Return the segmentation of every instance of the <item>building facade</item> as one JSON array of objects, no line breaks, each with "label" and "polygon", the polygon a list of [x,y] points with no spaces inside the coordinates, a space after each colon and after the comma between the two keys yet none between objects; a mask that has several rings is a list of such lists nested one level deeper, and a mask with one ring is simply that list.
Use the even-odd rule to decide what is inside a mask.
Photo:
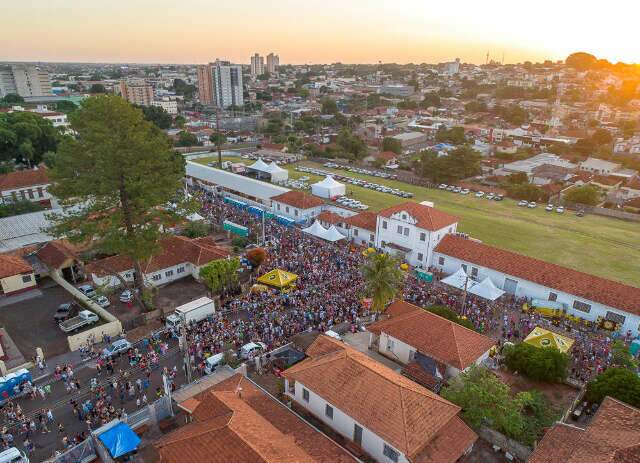
[{"label": "building facade", "polygon": [[120,92],[122,97],[130,103],[142,106],[150,106],[154,99],[154,94],[152,86],[148,84],[143,80],[129,80],[131,81],[121,80],[120,83]]},{"label": "building facade", "polygon": [[178,115],[178,109],[177,100],[164,99],[162,100],[155,100],[151,102],[151,105],[154,106],[163,108],[168,114],[173,115]]},{"label": "building facade", "polygon": [[268,73],[272,74],[276,72],[276,69],[279,65],[280,64],[279,60],[279,56],[274,54],[275,53],[270,53],[267,55],[266,64],[266,69]]},{"label": "building facade", "polygon": [[257,53],[255,53],[250,60],[250,68],[251,76],[256,77],[265,73],[265,65],[264,58]]},{"label": "building facade", "polygon": [[17,293],[31,289],[36,286],[36,282],[33,268],[25,261],[21,258],[13,255],[5,254],[0,254],[0,295],[8,295]]},{"label": "building facade", "polygon": [[242,67],[241,65],[235,65],[228,62],[217,60],[212,66],[211,74],[212,78],[212,84],[213,102],[217,107],[225,109],[233,106],[240,107],[244,106]]},{"label": "building facade", "polygon": [[198,94],[200,103],[208,105],[212,105],[214,103],[213,94],[213,83],[211,63],[205,65],[199,65],[197,68],[197,80]]},{"label": "building facade", "polygon": [[32,65],[14,65],[0,70],[0,98],[9,94],[17,94],[22,97],[28,97],[52,95],[52,88],[48,73]]}]

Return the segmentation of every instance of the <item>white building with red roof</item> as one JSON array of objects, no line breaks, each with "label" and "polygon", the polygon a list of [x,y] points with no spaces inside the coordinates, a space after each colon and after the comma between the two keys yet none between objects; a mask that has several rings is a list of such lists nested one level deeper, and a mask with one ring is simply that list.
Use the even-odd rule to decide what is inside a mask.
[{"label": "white building with red roof", "polygon": [[34,271],[31,265],[22,258],[18,256],[10,254],[0,254],[0,295],[7,295],[14,294],[35,288],[36,283]]},{"label": "white building with red roof", "polygon": [[327,207],[324,201],[303,191],[291,190],[271,198],[271,206],[274,214],[284,216],[296,222],[306,222],[316,217]]},{"label": "white building with red roof", "polygon": [[376,225],[375,242],[376,247],[403,259],[411,265],[421,268],[428,268],[431,263],[433,250],[443,237],[449,233],[455,233],[457,229],[458,218],[433,207],[415,202],[406,202],[382,210],[378,213]]},{"label": "white building with red roof", "polygon": [[640,288],[631,286],[498,248],[458,236],[448,235],[441,240],[435,249],[432,265],[446,274],[452,274],[463,268],[472,281],[481,281],[488,277],[495,286],[516,297],[523,298],[553,301],[563,306],[566,313],[591,321],[608,320],[615,323],[620,331],[626,333],[628,329],[635,335],[639,333],[640,319]]},{"label": "white building with red roof", "polygon": [[22,170],[0,175],[0,194],[2,203],[10,203],[18,201],[25,201],[38,202],[49,207],[54,200],[53,196],[49,194],[48,189],[50,182],[48,176],[47,169],[43,167]]}]

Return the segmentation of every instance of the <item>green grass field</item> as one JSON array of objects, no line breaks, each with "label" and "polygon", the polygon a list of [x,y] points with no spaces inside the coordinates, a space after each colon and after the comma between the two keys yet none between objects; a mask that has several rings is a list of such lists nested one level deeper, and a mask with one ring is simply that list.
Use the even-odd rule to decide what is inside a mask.
[{"label": "green grass field", "polygon": [[[624,221],[592,215],[579,218],[569,211],[562,214],[544,211],[544,203],[533,209],[518,207],[515,201],[507,199],[499,202],[406,184],[401,182],[334,170],[345,175],[364,179],[414,193],[413,201],[431,201],[439,208],[460,218],[459,231],[467,233],[483,242],[578,270],[636,286],[640,286],[640,223]],[[347,194],[370,206],[371,212],[408,200],[395,196],[347,184]],[[295,165],[289,165],[290,178],[298,178],[304,175],[311,177],[310,183],[317,181],[319,177],[295,171]],[[196,161],[205,164],[216,159],[204,158]],[[302,164],[330,170],[310,162]],[[224,158],[228,160],[239,162],[239,158]]]}]

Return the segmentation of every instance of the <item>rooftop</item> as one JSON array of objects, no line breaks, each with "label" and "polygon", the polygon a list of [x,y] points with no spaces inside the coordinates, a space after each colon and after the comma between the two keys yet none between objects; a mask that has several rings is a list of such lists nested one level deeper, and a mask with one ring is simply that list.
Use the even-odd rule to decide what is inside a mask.
[{"label": "rooftop", "polygon": [[17,275],[24,273],[29,273],[33,271],[31,266],[25,260],[18,256],[7,254],[0,254],[0,279],[9,277]]},{"label": "rooftop", "polygon": [[324,205],[324,201],[314,196],[304,192],[292,190],[270,198],[275,201],[295,207],[299,209],[307,209]]},{"label": "rooftop", "polygon": [[46,168],[42,167],[37,169],[16,171],[1,175],[0,176],[0,191],[10,190],[39,185],[45,185],[50,183],[49,180]]},{"label": "rooftop", "polygon": [[378,215],[389,218],[393,215],[398,213],[405,212],[416,221],[416,226],[423,229],[431,231],[436,231],[458,222],[459,218],[435,208],[414,202],[405,202],[379,211]]},{"label": "rooftop", "polygon": [[365,211],[344,219],[344,223],[348,224],[352,226],[375,232],[376,230],[377,215],[374,213]]}]

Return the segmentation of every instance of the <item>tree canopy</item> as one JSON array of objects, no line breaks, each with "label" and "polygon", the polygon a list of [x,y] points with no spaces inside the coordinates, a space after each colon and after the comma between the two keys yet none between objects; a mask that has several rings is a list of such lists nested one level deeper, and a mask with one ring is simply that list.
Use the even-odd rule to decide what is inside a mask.
[{"label": "tree canopy", "polygon": [[449,308],[445,306],[439,305],[435,305],[426,308],[427,311],[435,314],[469,329],[475,330],[475,328],[471,321],[465,318],[461,318],[456,312]]},{"label": "tree canopy", "polygon": [[99,253],[127,256],[134,262],[136,286],[143,290],[141,263],[158,251],[162,227],[174,224],[177,218],[165,205],[174,200],[184,175],[184,160],[171,150],[168,138],[151,123],[144,119],[143,113],[118,96],[99,96],[84,100],[82,107],[70,115],[71,127],[78,136],[66,138],[60,145],[54,167],[50,173],[52,184],[50,190],[68,210],[54,217],[52,233],[76,243],[91,243]]},{"label": "tree canopy", "polygon": [[358,159],[365,157],[368,151],[364,141],[354,134],[347,128],[342,128],[338,134],[336,142],[338,146],[347,157]]},{"label": "tree canopy", "polygon": [[50,121],[35,113],[23,111],[7,113],[0,113],[0,161],[7,161],[14,160],[28,164],[38,164],[42,159],[43,154],[48,151],[55,151],[61,138],[59,131],[54,127]]},{"label": "tree canopy", "polygon": [[154,124],[161,129],[169,129],[172,124],[172,117],[164,108],[157,106],[138,106],[142,111],[145,118],[146,119]]},{"label": "tree canopy", "polygon": [[419,165],[417,169],[420,175],[436,183],[448,183],[456,181],[481,174],[480,159],[480,155],[470,147],[465,145],[451,151],[445,156],[438,157],[436,153],[429,151],[422,152]]},{"label": "tree canopy", "polygon": [[519,372],[532,379],[547,382],[561,382],[567,375],[567,370],[569,363],[569,358],[567,354],[563,353],[552,347],[546,348],[540,348],[523,342],[512,346],[508,346],[504,348],[505,362],[509,369]]},{"label": "tree canopy", "polygon": [[386,306],[394,299],[404,284],[405,274],[399,267],[399,261],[388,254],[374,252],[368,254],[365,263],[361,268],[361,272],[365,282],[366,294],[372,298],[372,309],[379,312],[383,311]]},{"label": "tree canopy", "polygon": [[598,188],[592,185],[584,185],[582,186],[577,186],[568,190],[564,195],[564,199],[569,202],[579,204],[593,206],[597,205],[600,201],[600,192]]},{"label": "tree canopy", "polygon": [[391,137],[385,137],[383,140],[383,151],[390,151],[396,154],[401,154],[402,150],[402,145],[401,141],[395,138]]},{"label": "tree canopy", "polygon": [[635,372],[625,368],[617,368],[609,368],[587,384],[587,399],[591,402],[600,403],[606,396],[610,396],[635,407],[640,407],[640,378]]},{"label": "tree canopy", "polygon": [[178,133],[178,138],[175,142],[175,146],[180,147],[187,147],[192,146],[201,145],[196,135],[188,131],[183,130]]},{"label": "tree canopy", "polygon": [[221,259],[213,261],[201,268],[199,274],[205,284],[213,294],[218,294],[232,289],[238,283],[238,275],[237,271],[240,267],[240,263],[239,258],[235,257],[231,259]]}]

